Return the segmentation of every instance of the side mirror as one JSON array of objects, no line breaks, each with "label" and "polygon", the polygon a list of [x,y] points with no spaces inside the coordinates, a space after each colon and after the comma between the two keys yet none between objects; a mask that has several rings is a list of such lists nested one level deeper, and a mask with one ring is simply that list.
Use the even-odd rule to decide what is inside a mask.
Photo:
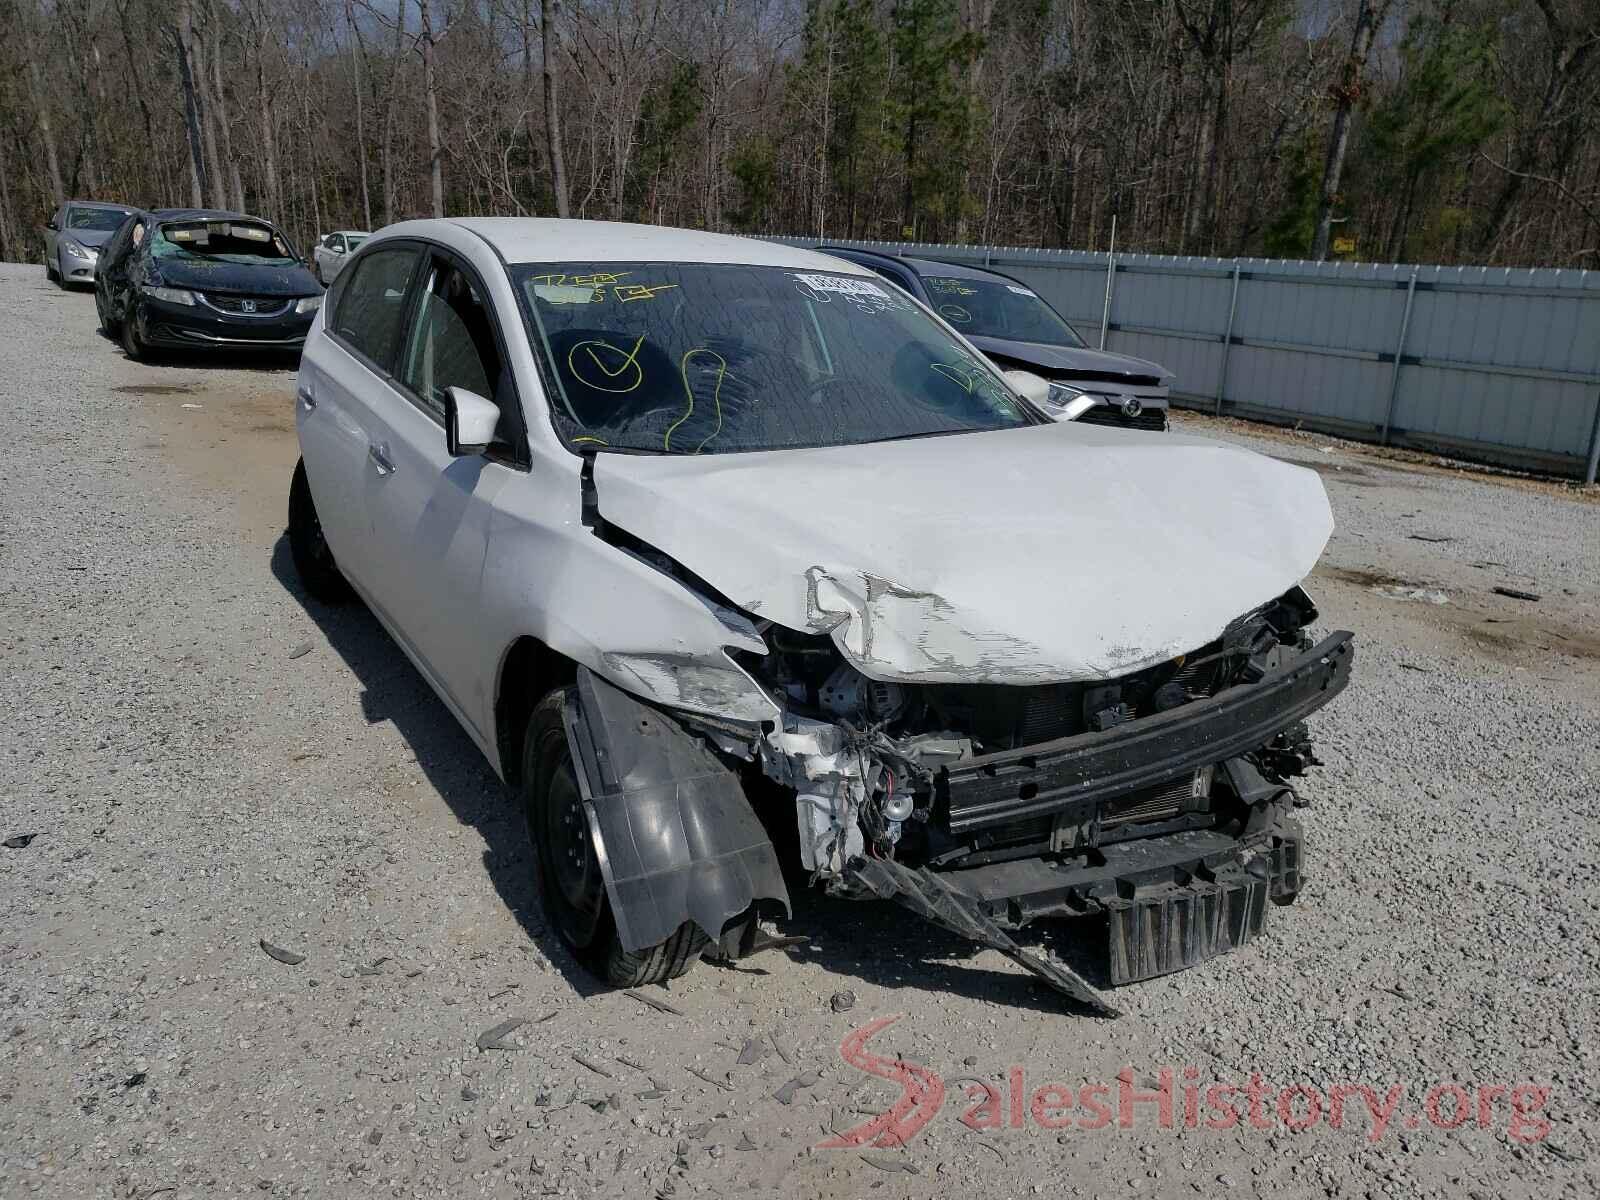
[{"label": "side mirror", "polygon": [[45,228],[52,231],[59,231],[59,226],[53,217],[46,222]]},{"label": "side mirror", "polygon": [[463,388],[453,386],[446,389],[445,400],[445,423],[448,454],[457,457],[482,454],[493,441],[500,414],[498,407],[492,402],[477,394]]}]

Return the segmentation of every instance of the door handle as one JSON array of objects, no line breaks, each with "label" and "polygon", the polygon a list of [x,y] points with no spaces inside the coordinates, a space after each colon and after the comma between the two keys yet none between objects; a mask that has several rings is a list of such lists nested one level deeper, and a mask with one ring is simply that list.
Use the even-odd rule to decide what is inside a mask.
[{"label": "door handle", "polygon": [[384,476],[392,474],[395,469],[393,461],[389,458],[387,444],[369,443],[368,455],[379,475]]},{"label": "door handle", "polygon": [[297,400],[308,412],[316,407],[316,401],[309,387],[301,386],[297,388],[296,394]]}]

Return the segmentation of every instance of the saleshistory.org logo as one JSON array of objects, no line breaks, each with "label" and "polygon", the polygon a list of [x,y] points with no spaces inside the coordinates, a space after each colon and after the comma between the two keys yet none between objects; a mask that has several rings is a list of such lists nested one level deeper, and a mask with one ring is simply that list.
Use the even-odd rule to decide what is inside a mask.
[{"label": "saleshistory.org logo", "polygon": [[[1132,1067],[1121,1070],[1113,1083],[1047,1083],[1029,1088],[1023,1067],[1010,1066],[1003,1086],[967,1075],[947,1080],[928,1067],[871,1053],[867,1043],[900,1016],[881,1017],[851,1032],[840,1045],[844,1063],[901,1087],[901,1096],[888,1110],[819,1144],[817,1148],[901,1147],[929,1124],[951,1097],[966,1106],[957,1119],[973,1130],[1022,1129],[1029,1121],[1047,1130],[1133,1128],[1147,1124],[1222,1132],[1246,1126],[1259,1130],[1303,1131],[1321,1125],[1340,1131],[1350,1122],[1375,1144],[1391,1129],[1416,1130],[1426,1124],[1445,1131],[1473,1125],[1484,1130],[1504,1123],[1508,1137],[1522,1145],[1541,1142],[1552,1127],[1543,1114],[1551,1089],[1528,1082],[1514,1085],[1439,1083],[1425,1091],[1420,1113],[1404,1106],[1406,1086],[1400,1083],[1383,1089],[1364,1083],[1339,1083],[1321,1088],[1303,1082],[1275,1088],[1253,1073],[1245,1083],[1201,1082],[1198,1067],[1160,1068],[1154,1084],[1136,1085]],[[950,1090],[955,1084],[963,1090],[959,1099]]]}]

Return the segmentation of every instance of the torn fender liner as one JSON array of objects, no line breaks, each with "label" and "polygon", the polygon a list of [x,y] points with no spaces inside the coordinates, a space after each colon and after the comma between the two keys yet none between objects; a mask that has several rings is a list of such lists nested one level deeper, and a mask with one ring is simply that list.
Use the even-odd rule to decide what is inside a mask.
[{"label": "torn fender liner", "polygon": [[1119,1011],[1107,1003],[1085,980],[1065,966],[1024,950],[982,910],[980,903],[947,887],[935,874],[924,868],[914,870],[893,860],[861,858],[852,861],[846,872],[880,899],[893,899],[931,923],[997,950],[1062,993],[1107,1016],[1119,1016]]},{"label": "torn fender liner", "polygon": [[734,774],[702,742],[660,712],[581,667],[577,679],[578,704],[567,709],[567,735],[619,936],[624,948],[634,952],[667,939],[684,921],[693,921],[715,942],[725,924],[759,900],[777,900],[789,911],[789,898],[775,851]]}]

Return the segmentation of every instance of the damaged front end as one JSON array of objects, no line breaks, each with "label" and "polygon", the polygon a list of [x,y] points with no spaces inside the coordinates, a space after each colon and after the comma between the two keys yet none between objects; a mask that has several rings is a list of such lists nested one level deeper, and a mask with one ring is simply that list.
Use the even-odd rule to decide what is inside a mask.
[{"label": "damaged front end", "polygon": [[1108,976],[1117,985],[1190,967],[1248,940],[1264,925],[1267,900],[1288,904],[1300,889],[1303,846],[1292,780],[1316,763],[1304,721],[1346,686],[1353,654],[1352,635],[1340,631],[1314,645],[1306,629],[1318,614],[1299,587],[1233,622],[1216,641],[1168,662],[1111,680],[1026,686],[898,683],[870,679],[844,660],[831,639],[767,625],[768,655],[732,654],[778,703],[782,715],[746,748],[767,776],[794,792],[802,863],[834,895],[893,897],[929,920],[1002,950],[1074,996],[1098,1005],[1081,979],[1020,951],[1005,934],[1040,918],[1105,913],[1110,933]]}]

